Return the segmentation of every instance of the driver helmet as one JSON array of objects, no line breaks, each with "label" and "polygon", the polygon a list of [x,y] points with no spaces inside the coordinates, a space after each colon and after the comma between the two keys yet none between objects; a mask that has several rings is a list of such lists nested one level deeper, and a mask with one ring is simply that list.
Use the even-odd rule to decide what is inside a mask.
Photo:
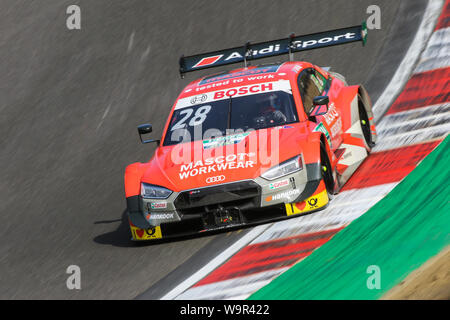
[{"label": "driver helmet", "polygon": [[281,109],[281,103],[280,99],[276,94],[272,93],[267,96],[260,104],[260,114],[263,115],[269,113],[274,112]]}]

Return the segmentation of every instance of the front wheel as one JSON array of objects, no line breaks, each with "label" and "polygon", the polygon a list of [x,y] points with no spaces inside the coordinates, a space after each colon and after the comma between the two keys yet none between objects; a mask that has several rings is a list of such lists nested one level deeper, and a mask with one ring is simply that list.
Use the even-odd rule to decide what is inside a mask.
[{"label": "front wheel", "polygon": [[322,178],[325,184],[328,195],[330,196],[334,194],[334,179],[333,177],[331,165],[326,152],[325,146],[321,142],[320,150],[321,168],[321,172]]}]

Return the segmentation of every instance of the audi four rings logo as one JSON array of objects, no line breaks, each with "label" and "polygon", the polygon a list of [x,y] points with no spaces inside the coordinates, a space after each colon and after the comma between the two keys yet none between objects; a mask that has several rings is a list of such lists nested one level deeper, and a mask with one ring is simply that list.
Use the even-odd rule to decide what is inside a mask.
[{"label": "audi four rings logo", "polygon": [[220,176],[209,177],[206,179],[206,183],[213,183],[220,182],[225,180],[225,176],[224,175],[220,175]]}]

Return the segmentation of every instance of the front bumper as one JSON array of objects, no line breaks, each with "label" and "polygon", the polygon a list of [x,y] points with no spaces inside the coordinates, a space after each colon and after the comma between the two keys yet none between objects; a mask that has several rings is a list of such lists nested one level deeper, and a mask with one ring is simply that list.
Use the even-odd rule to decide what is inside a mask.
[{"label": "front bumper", "polygon": [[183,191],[178,193],[174,192],[169,198],[163,201],[143,199],[139,196],[127,198],[129,221],[132,236],[132,240],[149,240],[188,235],[203,232],[256,224],[277,220],[300,214],[307,213],[323,208],[329,203],[328,195],[320,174],[320,168],[318,164],[306,165],[306,169],[273,181],[269,181],[260,178]]}]

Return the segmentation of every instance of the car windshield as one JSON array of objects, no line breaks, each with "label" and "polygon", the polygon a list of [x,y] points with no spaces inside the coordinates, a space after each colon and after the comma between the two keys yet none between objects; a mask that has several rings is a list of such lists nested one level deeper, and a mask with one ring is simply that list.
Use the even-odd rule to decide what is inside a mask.
[{"label": "car windshield", "polygon": [[164,146],[177,144],[181,142],[185,142],[220,136],[225,136],[227,132],[236,131],[247,131],[253,129],[257,130],[297,122],[298,118],[292,94],[282,91],[271,92],[237,97],[231,97],[226,99],[199,104],[193,106],[180,109],[174,111],[164,142]]}]

